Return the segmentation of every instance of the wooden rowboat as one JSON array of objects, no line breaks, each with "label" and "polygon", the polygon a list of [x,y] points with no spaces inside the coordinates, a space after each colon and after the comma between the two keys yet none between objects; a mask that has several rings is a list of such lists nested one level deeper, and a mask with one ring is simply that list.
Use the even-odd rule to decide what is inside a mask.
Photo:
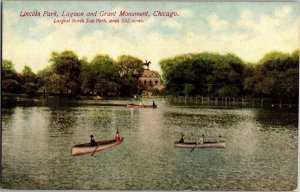
[{"label": "wooden rowboat", "polygon": [[127,107],[130,108],[157,108],[157,105],[141,105],[131,104],[127,104]]},{"label": "wooden rowboat", "polygon": [[225,148],[225,142],[205,142],[202,144],[200,144],[196,145],[196,142],[187,142],[183,143],[175,142],[175,147],[186,148]]},{"label": "wooden rowboat", "polygon": [[77,156],[81,155],[90,154],[95,152],[100,151],[107,149],[108,149],[117,145],[121,144],[124,139],[122,136],[121,140],[117,141],[115,139],[109,140],[97,141],[98,146],[91,146],[90,143],[81,144],[73,146],[71,152],[72,156]]}]

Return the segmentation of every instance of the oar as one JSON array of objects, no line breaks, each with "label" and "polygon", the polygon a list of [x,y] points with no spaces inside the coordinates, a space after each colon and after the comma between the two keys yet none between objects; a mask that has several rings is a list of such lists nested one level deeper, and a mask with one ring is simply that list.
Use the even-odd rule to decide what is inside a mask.
[{"label": "oar", "polygon": [[93,156],[97,149],[99,145],[97,143],[97,146],[94,151],[91,155],[92,156]]},{"label": "oar", "polygon": [[189,151],[191,152],[197,147],[198,143],[196,143],[195,147],[194,147]]}]

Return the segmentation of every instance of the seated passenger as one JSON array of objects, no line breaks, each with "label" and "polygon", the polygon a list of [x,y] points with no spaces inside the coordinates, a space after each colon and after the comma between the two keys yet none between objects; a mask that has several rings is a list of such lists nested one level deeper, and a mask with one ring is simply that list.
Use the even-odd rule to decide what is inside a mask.
[{"label": "seated passenger", "polygon": [[117,129],[115,139],[117,141],[121,140],[121,138],[119,134],[119,131]]},{"label": "seated passenger", "polygon": [[93,146],[97,146],[97,144],[93,137],[93,135],[90,135],[91,140],[90,141],[90,145]]},{"label": "seated passenger", "polygon": [[184,143],[184,138],[183,137],[184,135],[182,133],[181,138],[178,142],[179,143]]}]

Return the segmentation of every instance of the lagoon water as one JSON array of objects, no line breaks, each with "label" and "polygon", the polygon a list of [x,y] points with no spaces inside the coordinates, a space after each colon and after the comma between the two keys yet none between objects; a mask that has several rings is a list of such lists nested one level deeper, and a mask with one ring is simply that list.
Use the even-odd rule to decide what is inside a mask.
[{"label": "lagoon water", "polygon": [[[8,99],[2,101],[2,187],[8,189],[87,189],[110,190],[245,190],[292,190],[297,189],[298,113],[287,110],[255,108],[217,108],[192,105],[175,105],[163,99],[155,99],[158,109],[135,109],[122,106],[109,106],[109,104],[127,104],[129,100],[79,101],[74,102],[69,100],[48,97],[35,99],[12,101]],[[108,150],[95,153],[95,155],[71,156],[71,147],[76,144],[89,142],[89,137],[92,133],[96,140],[112,139],[117,128],[125,139],[122,144]],[[182,132],[186,141],[196,141],[203,132],[207,138],[216,138],[220,135],[226,139],[226,149],[196,149],[192,152],[188,149],[174,148],[174,142],[180,138]],[[153,100],[146,100],[143,102],[151,104]]]}]

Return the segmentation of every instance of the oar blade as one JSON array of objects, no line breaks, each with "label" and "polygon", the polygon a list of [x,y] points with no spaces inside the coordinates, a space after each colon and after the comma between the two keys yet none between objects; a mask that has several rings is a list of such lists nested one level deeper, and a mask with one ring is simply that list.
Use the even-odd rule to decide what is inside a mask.
[{"label": "oar blade", "polygon": [[97,147],[96,145],[94,152],[90,155],[93,156],[94,155],[96,151],[99,146],[98,144]]},{"label": "oar blade", "polygon": [[190,150],[190,152],[195,151],[193,150],[197,147],[198,143]]}]

